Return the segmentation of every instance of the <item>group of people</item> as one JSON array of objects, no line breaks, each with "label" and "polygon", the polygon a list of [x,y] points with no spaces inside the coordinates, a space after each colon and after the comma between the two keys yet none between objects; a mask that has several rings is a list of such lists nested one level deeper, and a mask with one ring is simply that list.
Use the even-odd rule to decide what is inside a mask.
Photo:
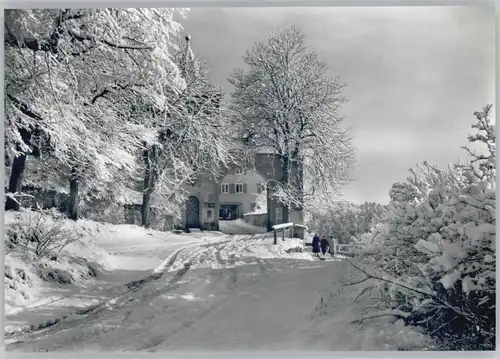
[{"label": "group of people", "polygon": [[330,243],[326,237],[326,236],[321,237],[321,238],[316,234],[315,234],[312,241],[313,253],[318,257],[320,252],[323,255],[327,254],[325,253],[329,253],[333,254],[333,248],[331,248]]}]

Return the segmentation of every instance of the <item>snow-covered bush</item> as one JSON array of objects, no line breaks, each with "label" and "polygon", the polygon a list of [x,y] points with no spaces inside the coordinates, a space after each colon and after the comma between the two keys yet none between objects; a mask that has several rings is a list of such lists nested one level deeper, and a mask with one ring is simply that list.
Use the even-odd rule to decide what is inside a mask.
[{"label": "snow-covered bush", "polygon": [[414,170],[406,182],[395,184],[391,190],[391,207],[387,222],[387,233],[377,232],[378,245],[369,247],[363,254],[361,262],[366,268],[356,267],[380,283],[378,287],[386,296],[386,305],[406,314],[403,319],[408,323],[425,327],[430,334],[442,340],[447,349],[477,349],[490,350],[495,348],[495,275],[496,271],[495,228],[496,223],[495,212],[495,135],[494,126],[489,117],[491,106],[486,106],[483,111],[474,113],[478,121],[473,127],[477,129],[477,134],[469,136],[469,142],[485,145],[485,154],[478,154],[464,146],[472,157],[468,163],[451,166],[446,170],[425,163]]},{"label": "snow-covered bush", "polygon": [[62,251],[66,246],[78,240],[80,236],[72,231],[67,229],[63,228],[63,220],[65,216],[54,209],[49,210],[28,211],[27,220],[14,223],[8,227],[6,233],[5,244],[7,251],[15,249],[19,249],[28,253],[41,257],[49,255],[56,255]]}]

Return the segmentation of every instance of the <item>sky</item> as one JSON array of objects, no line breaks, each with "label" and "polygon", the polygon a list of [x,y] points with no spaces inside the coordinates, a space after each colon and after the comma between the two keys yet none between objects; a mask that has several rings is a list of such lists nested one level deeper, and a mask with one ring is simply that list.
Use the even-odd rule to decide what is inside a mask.
[{"label": "sky", "polygon": [[190,34],[193,51],[207,63],[213,82],[230,92],[232,87],[226,80],[234,68],[245,68],[242,56],[256,41],[266,41],[269,31],[290,24],[298,25],[307,37],[306,44],[325,60],[332,76],[339,76],[347,85],[344,94],[349,100],[339,112],[345,119],[344,126],[348,128],[356,149],[356,167],[353,173],[354,181],[343,190],[345,199],[357,203],[368,201],[388,203],[388,192],[392,184],[407,177],[409,168],[425,160],[443,166],[467,156],[460,146],[464,145],[474,119],[473,112],[481,109],[488,103],[494,103],[495,60],[494,33],[494,11],[472,7],[293,7],[256,8],[192,8],[182,23],[185,32]]}]

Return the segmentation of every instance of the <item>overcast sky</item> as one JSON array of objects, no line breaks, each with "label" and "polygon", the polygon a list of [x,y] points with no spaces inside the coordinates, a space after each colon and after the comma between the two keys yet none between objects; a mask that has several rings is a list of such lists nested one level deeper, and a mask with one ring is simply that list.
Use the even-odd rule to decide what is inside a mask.
[{"label": "overcast sky", "polygon": [[332,73],[348,83],[345,93],[349,101],[341,111],[357,148],[357,168],[354,172],[355,181],[344,190],[346,200],[360,203],[367,201],[388,202],[388,192],[392,184],[406,177],[410,167],[424,160],[443,165],[466,157],[461,149],[474,118],[471,113],[494,101],[494,12],[476,8],[444,7],[394,7],[390,8],[368,7],[290,7],[286,8],[192,8],[183,24],[185,31],[191,35],[194,53],[208,62],[213,80],[229,91],[231,87],[226,80],[233,68],[244,67],[242,55],[254,42],[266,39],[269,31],[288,23],[298,25],[307,36],[307,44],[326,61]]}]

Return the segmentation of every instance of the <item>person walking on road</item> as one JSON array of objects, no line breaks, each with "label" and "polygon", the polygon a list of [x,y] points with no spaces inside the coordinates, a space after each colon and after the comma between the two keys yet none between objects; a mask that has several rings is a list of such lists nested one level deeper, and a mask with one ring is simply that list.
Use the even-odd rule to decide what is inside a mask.
[{"label": "person walking on road", "polygon": [[333,256],[335,255],[335,241],[333,237],[334,236],[329,236],[328,241],[329,250],[329,254]]},{"label": "person walking on road", "polygon": [[329,249],[329,245],[328,241],[325,236],[323,236],[320,242],[321,251],[323,256],[324,256]]},{"label": "person walking on road", "polygon": [[315,255],[315,256],[319,257],[320,249],[320,239],[318,235],[316,233],[312,241],[313,252]]}]

